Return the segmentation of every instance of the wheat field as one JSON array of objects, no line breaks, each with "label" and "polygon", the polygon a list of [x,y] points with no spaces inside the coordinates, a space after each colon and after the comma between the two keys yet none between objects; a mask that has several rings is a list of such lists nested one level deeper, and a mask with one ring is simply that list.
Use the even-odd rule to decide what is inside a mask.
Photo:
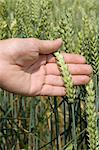
[{"label": "wheat field", "polygon": [[[0,88],[0,150],[99,150],[99,32],[99,0],[0,0],[0,40],[11,38],[24,38],[33,37],[41,39],[49,39],[62,38],[64,43],[61,49],[57,52],[53,54],[55,57],[61,73],[63,81],[68,93],[65,97],[40,97],[42,96],[34,97],[27,97],[10,93]],[[93,69],[93,75],[91,80],[88,85],[82,86],[73,86],[72,79],[67,67],[64,62],[64,60],[60,53],[61,51],[65,51],[67,53],[72,53],[79,54],[85,56],[88,64],[92,65]]]}]

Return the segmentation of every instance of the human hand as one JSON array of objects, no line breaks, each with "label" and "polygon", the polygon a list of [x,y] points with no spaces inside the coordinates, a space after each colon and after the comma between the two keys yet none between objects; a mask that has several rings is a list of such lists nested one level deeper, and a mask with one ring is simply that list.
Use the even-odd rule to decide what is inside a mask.
[{"label": "human hand", "polygon": [[[53,96],[63,96],[66,94],[64,84],[61,78],[56,61],[53,55],[51,54],[60,48],[62,44],[62,40],[58,39],[53,41],[47,41],[29,38],[30,39],[19,39],[15,38],[17,39],[11,39],[0,41],[0,87],[9,91],[23,95],[30,96],[42,95]],[[63,54],[65,61],[68,65],[70,73],[71,73],[74,85],[83,85],[88,83],[90,79],[90,75],[92,72],[92,67],[89,65],[85,64],[85,58],[82,56],[74,54],[69,54],[63,53]]]}]

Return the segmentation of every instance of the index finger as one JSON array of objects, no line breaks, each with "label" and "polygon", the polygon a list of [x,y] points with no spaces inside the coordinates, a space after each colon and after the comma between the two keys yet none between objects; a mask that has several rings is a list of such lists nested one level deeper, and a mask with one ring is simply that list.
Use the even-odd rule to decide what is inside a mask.
[{"label": "index finger", "polygon": [[[77,54],[61,53],[63,55],[65,62],[65,63],[76,64],[85,64],[86,62],[86,61],[85,57]],[[51,54],[47,55],[47,62],[50,63],[55,63],[56,61],[55,57]]]}]

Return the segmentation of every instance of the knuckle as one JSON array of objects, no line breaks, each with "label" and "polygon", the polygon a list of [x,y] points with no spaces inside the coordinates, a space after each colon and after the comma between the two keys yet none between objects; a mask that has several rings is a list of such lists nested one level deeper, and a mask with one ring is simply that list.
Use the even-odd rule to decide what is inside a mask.
[{"label": "knuckle", "polygon": [[38,51],[38,44],[37,39],[33,38],[29,38],[28,40],[30,44],[30,47],[32,50],[35,49],[35,51]]}]

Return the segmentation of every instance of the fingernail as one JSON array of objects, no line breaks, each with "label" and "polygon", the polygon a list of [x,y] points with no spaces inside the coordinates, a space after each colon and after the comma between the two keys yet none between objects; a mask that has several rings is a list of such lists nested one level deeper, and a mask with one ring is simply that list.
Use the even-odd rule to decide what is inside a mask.
[{"label": "fingernail", "polygon": [[56,39],[56,40],[58,44],[58,45],[62,46],[63,42],[64,41],[60,38]]},{"label": "fingernail", "polygon": [[63,42],[62,38],[55,39],[58,40],[56,41]]}]

